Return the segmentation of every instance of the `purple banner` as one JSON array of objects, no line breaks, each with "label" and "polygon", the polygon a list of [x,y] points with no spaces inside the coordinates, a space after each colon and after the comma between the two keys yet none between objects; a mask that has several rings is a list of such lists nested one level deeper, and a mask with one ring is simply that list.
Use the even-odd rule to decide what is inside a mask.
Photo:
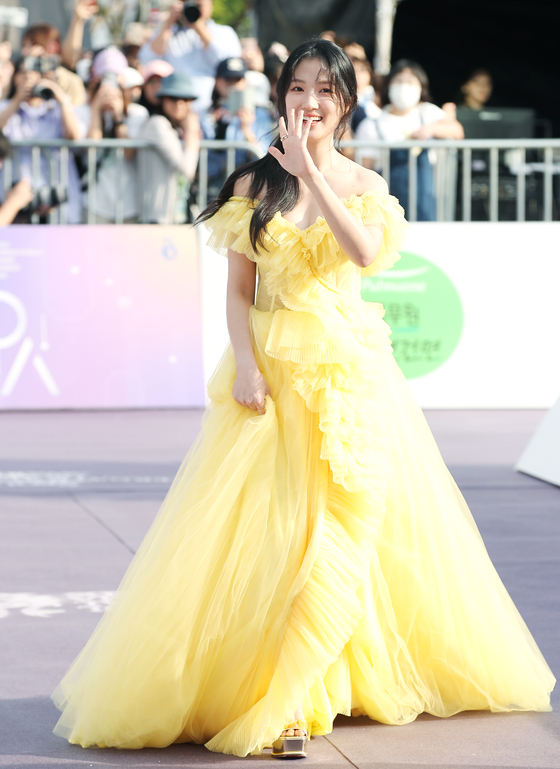
[{"label": "purple banner", "polygon": [[0,409],[168,407],[202,406],[205,400],[202,361],[202,349],[197,242],[192,226],[38,226],[11,226],[0,230]]}]

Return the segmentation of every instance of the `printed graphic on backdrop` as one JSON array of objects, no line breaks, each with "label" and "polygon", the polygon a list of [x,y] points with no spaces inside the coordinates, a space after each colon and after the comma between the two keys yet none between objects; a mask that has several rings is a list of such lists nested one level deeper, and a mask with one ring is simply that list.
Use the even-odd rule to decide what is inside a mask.
[{"label": "printed graphic on backdrop", "polygon": [[124,227],[47,227],[27,225],[6,227],[0,235],[0,409],[23,408],[71,408],[201,406],[204,402],[197,241],[192,228],[136,226]]},{"label": "printed graphic on backdrop", "polygon": [[441,269],[423,257],[407,252],[401,252],[401,259],[393,268],[376,276],[364,278],[362,282],[362,298],[367,301],[381,302],[385,308],[385,319],[392,330],[391,339],[396,360],[406,377],[410,379],[424,375],[438,368],[451,356],[460,339],[463,323],[463,313],[458,293],[451,281]]}]

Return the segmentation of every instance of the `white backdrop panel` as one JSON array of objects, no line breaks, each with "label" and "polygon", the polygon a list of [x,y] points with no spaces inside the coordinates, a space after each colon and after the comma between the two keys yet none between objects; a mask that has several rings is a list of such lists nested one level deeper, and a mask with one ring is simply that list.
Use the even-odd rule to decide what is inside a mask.
[{"label": "white backdrop panel", "polygon": [[[414,223],[410,228],[404,250],[428,259],[446,273],[459,293],[463,307],[464,323],[460,341],[449,359],[429,374],[408,381],[421,406],[429,408],[549,408],[560,394],[560,223]],[[223,352],[228,340],[225,316],[227,261],[206,247],[207,233],[200,227],[200,240],[203,352],[205,380],[209,378]]]}]

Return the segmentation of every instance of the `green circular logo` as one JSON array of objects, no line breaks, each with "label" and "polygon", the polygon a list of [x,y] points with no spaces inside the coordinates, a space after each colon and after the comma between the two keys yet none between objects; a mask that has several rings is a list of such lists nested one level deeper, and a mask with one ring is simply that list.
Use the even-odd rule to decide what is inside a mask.
[{"label": "green circular logo", "polygon": [[402,251],[400,261],[391,269],[376,276],[363,278],[361,291],[363,300],[382,303],[385,308],[385,319],[392,331],[391,337],[396,361],[408,379],[424,375],[436,369],[448,359],[455,349],[460,338],[463,324],[463,315],[459,295],[451,281],[441,269],[426,259],[415,254]]}]

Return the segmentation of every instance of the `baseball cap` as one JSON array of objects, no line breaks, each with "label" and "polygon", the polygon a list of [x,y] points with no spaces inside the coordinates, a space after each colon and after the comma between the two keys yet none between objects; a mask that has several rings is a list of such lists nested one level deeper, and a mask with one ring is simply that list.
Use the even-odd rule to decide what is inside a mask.
[{"label": "baseball cap", "polygon": [[173,98],[180,98],[188,100],[193,100],[199,98],[195,90],[191,80],[186,74],[179,72],[174,73],[163,79],[158,94],[158,98],[166,96]]},{"label": "baseball cap", "polygon": [[127,67],[120,79],[121,87],[127,89],[142,86],[145,82],[143,77],[137,69],[131,67]]},{"label": "baseball cap", "polygon": [[163,78],[170,76],[175,71],[172,65],[165,61],[160,59],[154,59],[146,64],[142,69],[142,73],[145,81],[148,81],[151,77],[156,76]]},{"label": "baseball cap", "polygon": [[242,59],[238,57],[231,57],[220,62],[217,68],[216,77],[219,77],[227,79],[233,79],[235,78],[240,79],[244,77],[246,72],[246,66]]}]

